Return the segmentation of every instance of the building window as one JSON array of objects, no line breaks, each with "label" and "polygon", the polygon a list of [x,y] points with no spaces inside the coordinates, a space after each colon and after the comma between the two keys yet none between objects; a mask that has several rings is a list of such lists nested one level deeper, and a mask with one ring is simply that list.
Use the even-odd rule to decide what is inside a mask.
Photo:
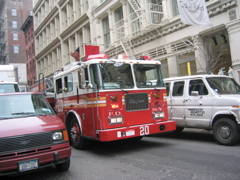
[{"label": "building window", "polygon": [[136,35],[136,34],[140,33],[141,25],[140,19],[139,18],[135,11],[131,8],[133,7],[130,7],[130,20],[132,35]]},{"label": "building window", "polygon": [[13,33],[13,40],[18,40],[18,34],[17,33]]},{"label": "building window", "polygon": [[12,16],[17,16],[17,10],[16,9],[12,9]]},{"label": "building window", "polygon": [[173,10],[173,15],[175,16],[179,15],[178,5],[177,4],[177,0],[173,0],[172,2]]},{"label": "building window", "polygon": [[12,28],[17,28],[17,21],[12,21]]},{"label": "building window", "polygon": [[31,9],[29,13],[32,17],[33,15],[33,11]]},{"label": "building window", "polygon": [[108,48],[110,43],[110,35],[109,22],[108,17],[105,17],[102,21],[103,26],[103,30],[104,40],[105,48]]},{"label": "building window", "polygon": [[18,46],[14,46],[14,53],[19,53],[19,47]]},{"label": "building window", "polygon": [[34,56],[35,52],[35,48],[33,43],[32,45],[32,53]]},{"label": "building window", "polygon": [[119,39],[123,37],[124,37],[124,30],[125,32],[124,28],[124,24],[123,15],[122,7],[118,8],[115,12],[116,29],[117,35],[117,39]]}]

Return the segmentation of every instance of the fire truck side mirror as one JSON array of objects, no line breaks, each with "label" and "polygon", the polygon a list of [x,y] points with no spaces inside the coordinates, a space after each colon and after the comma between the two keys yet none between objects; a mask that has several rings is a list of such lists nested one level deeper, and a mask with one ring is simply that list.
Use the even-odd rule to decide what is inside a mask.
[{"label": "fire truck side mirror", "polygon": [[85,88],[86,86],[85,74],[84,69],[81,68],[80,71],[80,82],[81,88]]},{"label": "fire truck side mirror", "polygon": [[93,85],[92,84],[88,84],[87,87],[88,89],[92,89],[93,87]]}]

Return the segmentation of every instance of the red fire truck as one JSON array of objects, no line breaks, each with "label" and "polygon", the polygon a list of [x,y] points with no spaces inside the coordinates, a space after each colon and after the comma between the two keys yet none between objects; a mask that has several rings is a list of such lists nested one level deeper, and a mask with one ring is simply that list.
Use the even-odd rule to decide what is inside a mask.
[{"label": "red fire truck", "polygon": [[175,121],[168,121],[168,115],[166,93],[161,72],[161,64],[159,61],[143,60],[137,60],[121,59],[108,59],[107,54],[89,55],[87,62],[74,62],[70,63],[60,72],[54,74],[55,107],[59,116],[66,124],[69,134],[71,143],[75,148],[80,149],[86,148],[90,140],[107,141],[112,141],[130,138],[141,139],[143,136],[163,132],[172,131],[176,129]]}]

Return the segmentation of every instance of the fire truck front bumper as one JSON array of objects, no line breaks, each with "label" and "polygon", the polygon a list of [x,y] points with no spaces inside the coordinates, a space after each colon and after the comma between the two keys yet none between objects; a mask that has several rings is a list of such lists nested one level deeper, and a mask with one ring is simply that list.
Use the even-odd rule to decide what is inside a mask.
[{"label": "fire truck front bumper", "polygon": [[111,141],[123,139],[131,138],[135,137],[148,135],[160,133],[165,132],[174,131],[176,128],[176,122],[174,121],[167,121],[163,122],[157,123],[146,124],[134,126],[125,127],[119,128],[102,130],[98,130],[97,132],[99,139],[99,141]]}]

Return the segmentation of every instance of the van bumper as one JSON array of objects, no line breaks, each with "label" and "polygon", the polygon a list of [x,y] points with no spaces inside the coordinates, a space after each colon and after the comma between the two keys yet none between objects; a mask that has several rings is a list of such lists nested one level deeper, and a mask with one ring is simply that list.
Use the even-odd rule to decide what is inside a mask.
[{"label": "van bumper", "polygon": [[[15,174],[22,173],[22,172],[19,171],[19,163],[33,160],[37,160],[38,162],[38,167],[33,170],[37,170],[44,168],[54,165],[58,164],[63,163],[69,160],[71,155],[71,148],[70,146],[68,147],[48,152],[44,152],[30,155],[19,157],[14,158],[0,159],[0,176],[14,175]],[[28,170],[30,171],[25,171],[24,173],[32,171],[32,170]]]}]

